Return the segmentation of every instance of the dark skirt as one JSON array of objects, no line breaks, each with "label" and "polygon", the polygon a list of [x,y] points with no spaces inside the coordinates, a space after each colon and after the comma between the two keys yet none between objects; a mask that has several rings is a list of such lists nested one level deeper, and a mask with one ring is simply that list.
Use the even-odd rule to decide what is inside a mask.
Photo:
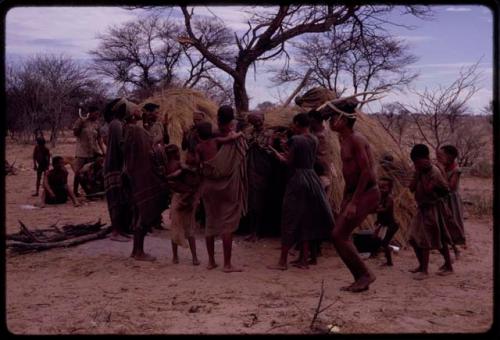
[{"label": "dark skirt", "polygon": [[290,246],[297,242],[328,239],[334,224],[334,220],[332,212],[319,178],[313,169],[296,169],[292,176],[287,184],[282,207],[282,221],[281,228],[283,244]]}]

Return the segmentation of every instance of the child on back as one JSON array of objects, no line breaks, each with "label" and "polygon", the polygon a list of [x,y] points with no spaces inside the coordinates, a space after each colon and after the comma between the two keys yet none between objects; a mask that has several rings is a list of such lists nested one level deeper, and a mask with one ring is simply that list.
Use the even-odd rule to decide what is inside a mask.
[{"label": "child on back", "polygon": [[213,159],[216,155],[221,145],[228,143],[235,140],[243,135],[242,131],[237,133],[233,131],[229,133],[228,137],[214,137],[212,130],[212,124],[209,122],[201,122],[196,125],[198,136],[200,140],[195,149],[196,153],[196,157],[199,164]]},{"label": "child on back", "polygon": [[453,242],[453,247],[456,259],[457,257],[458,260],[460,252],[456,246],[458,244],[465,245],[465,239],[463,219],[463,208],[461,198],[459,194],[459,184],[461,172],[456,161],[458,155],[458,151],[453,145],[444,145],[437,150],[436,154],[438,162],[438,166],[448,182],[450,192],[447,198],[448,205],[450,209],[451,217],[453,223],[450,223],[448,229]]},{"label": "child on back", "polygon": [[39,196],[39,189],[44,173],[49,169],[50,159],[50,153],[49,149],[45,145],[45,139],[42,137],[37,137],[36,140],[37,145],[35,147],[33,153],[34,170],[37,172],[36,187],[36,192],[31,196]]},{"label": "child on back", "polygon": [[[386,261],[386,266],[393,266],[392,255],[392,248],[388,245],[398,230],[400,225],[396,221],[394,215],[394,207],[392,195],[393,181],[390,177],[383,177],[379,179],[379,189],[381,193],[381,197],[379,205],[377,209],[377,218],[375,223],[376,227],[374,234],[380,240],[380,245],[384,250]],[[370,255],[373,257],[378,253],[379,247]]]},{"label": "child on back", "polygon": [[410,155],[414,165],[415,171],[414,176],[410,185],[410,189],[414,194],[418,206],[417,211],[410,228],[410,234],[409,243],[414,249],[419,265],[416,269],[409,271],[416,274],[414,279],[421,280],[428,277],[428,268],[430,249],[438,249],[442,255],[445,261],[444,265],[440,267],[438,275],[448,275],[453,273],[452,265],[448,247],[451,243],[451,239],[447,227],[447,216],[449,212],[448,208],[444,200],[449,192],[449,187],[439,169],[431,163],[429,156],[429,150],[427,146],[422,144],[417,144],[412,149]]}]

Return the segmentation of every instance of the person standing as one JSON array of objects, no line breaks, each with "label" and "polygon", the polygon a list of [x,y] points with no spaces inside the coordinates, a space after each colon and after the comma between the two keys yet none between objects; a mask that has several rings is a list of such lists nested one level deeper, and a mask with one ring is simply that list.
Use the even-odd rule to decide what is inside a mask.
[{"label": "person standing", "polygon": [[99,116],[99,109],[95,106],[90,106],[88,110],[88,117],[86,118],[79,117],[73,126],[73,132],[76,137],[76,144],[74,168],[75,172],[73,187],[73,192],[76,197],[80,196],[78,192],[79,182],[78,175],[81,168],[87,163],[93,162],[97,157],[105,154],[105,150],[99,130],[99,128],[97,120]]}]

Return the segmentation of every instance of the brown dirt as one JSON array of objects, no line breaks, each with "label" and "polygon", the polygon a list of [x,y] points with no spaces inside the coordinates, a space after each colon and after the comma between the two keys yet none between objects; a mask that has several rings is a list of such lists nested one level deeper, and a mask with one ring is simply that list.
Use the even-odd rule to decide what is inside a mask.
[{"label": "brown dirt", "polygon": [[[94,334],[265,333],[307,333],[318,299],[322,279],[325,286],[324,306],[335,303],[319,316],[318,326],[337,325],[342,333],[400,333],[483,332],[489,329],[493,320],[493,236],[491,215],[466,220],[468,247],[456,263],[454,276],[441,277],[434,274],[442,261],[438,253],[431,253],[430,277],[423,281],[415,281],[407,270],[417,265],[411,249],[404,249],[394,256],[394,268],[380,267],[384,257],[366,260],[377,276],[369,291],[357,294],[341,292],[339,288],[351,282],[351,276],[329,243],[324,246],[324,256],[319,259],[319,264],[308,270],[292,268],[282,273],[266,269],[266,265],[275,263],[278,259],[279,239],[266,239],[254,244],[246,243],[237,236],[233,251],[234,262],[243,268],[245,272],[226,274],[219,268],[209,271],[205,269],[207,259],[202,233],[197,236],[198,253],[202,264],[196,267],[191,265],[189,251],[180,247],[180,264],[172,264],[168,231],[156,231],[146,238],[145,249],[159,259],[153,263],[138,262],[129,258],[132,243],[120,243],[106,239],[89,242],[75,247],[17,256],[8,255],[6,259],[6,305],[8,330],[17,334]],[[6,147],[7,161],[16,159],[17,175],[6,177],[6,233],[18,232],[18,218],[30,227],[44,228],[58,220],[59,224],[95,221],[99,218],[109,224],[105,201],[87,202],[83,207],[75,208],[70,204],[39,209],[22,209],[22,205],[35,203],[36,199],[30,196],[34,191],[35,176],[30,158],[32,147],[8,143]],[[491,180],[463,179],[463,189],[479,191],[492,188]],[[64,143],[53,150],[53,154],[73,155],[74,143]],[[216,260],[222,262],[222,244],[216,241]],[[164,216],[168,223],[168,211]]]}]

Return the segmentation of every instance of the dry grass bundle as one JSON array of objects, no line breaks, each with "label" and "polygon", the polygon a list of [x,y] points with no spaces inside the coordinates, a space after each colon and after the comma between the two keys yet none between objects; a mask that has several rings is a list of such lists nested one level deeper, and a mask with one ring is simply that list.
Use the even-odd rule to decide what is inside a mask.
[{"label": "dry grass bundle", "polygon": [[[407,156],[403,155],[399,147],[393,140],[384,130],[375,119],[371,118],[365,114],[360,114],[355,125],[355,129],[364,135],[371,145],[377,164],[376,170],[378,177],[388,177],[392,178],[394,182],[393,195],[395,216],[401,227],[399,232],[396,234],[395,239],[404,245],[408,236],[410,222],[415,213],[415,204],[413,196],[407,188],[412,171]],[[326,129],[327,139],[330,143],[330,158],[334,166],[332,178],[332,183],[333,187],[331,191],[330,200],[333,206],[338,210],[341,202],[344,185],[342,173],[340,154],[340,149],[337,134],[331,131],[326,124]],[[276,126],[289,126],[292,122],[294,114],[305,111],[296,105],[292,107],[278,108],[265,113],[265,122],[267,127]],[[360,228],[368,228],[374,224],[375,219],[375,215],[371,215]],[[393,162],[380,162],[386,155],[392,155]],[[331,99],[327,97],[325,101]]]},{"label": "dry grass bundle", "polygon": [[207,121],[209,121],[214,125],[216,121],[217,105],[213,102],[205,97],[202,93],[191,89],[179,88],[181,89],[170,89],[162,91],[147,99],[141,104],[141,108],[146,103],[150,102],[159,105],[161,114],[168,122],[168,131],[170,138],[170,142],[180,146],[182,139],[183,131],[187,130],[192,124],[193,112],[200,111],[204,113]]}]

